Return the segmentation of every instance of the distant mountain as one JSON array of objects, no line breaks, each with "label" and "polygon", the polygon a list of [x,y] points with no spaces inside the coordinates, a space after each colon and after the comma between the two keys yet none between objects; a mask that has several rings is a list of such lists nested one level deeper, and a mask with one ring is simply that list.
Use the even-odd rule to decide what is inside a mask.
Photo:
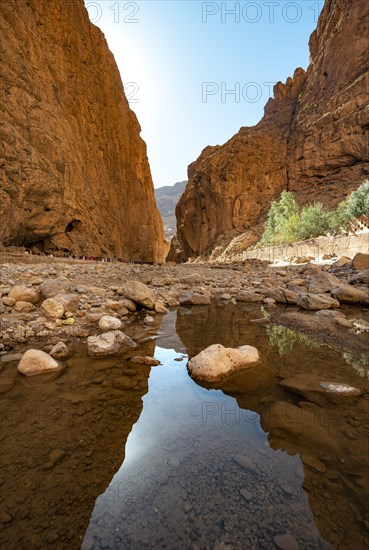
[{"label": "distant mountain", "polygon": [[175,207],[184,191],[188,181],[176,182],[173,186],[165,186],[155,189],[155,196],[158,208],[163,219],[165,234],[165,238],[170,239],[176,232],[176,224]]}]

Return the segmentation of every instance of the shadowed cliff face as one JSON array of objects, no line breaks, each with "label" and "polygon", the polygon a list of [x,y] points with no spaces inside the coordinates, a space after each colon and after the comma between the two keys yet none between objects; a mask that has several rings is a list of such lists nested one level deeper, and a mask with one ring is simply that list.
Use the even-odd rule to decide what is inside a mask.
[{"label": "shadowed cliff face", "polygon": [[4,113],[0,134],[3,145],[1,160],[3,171],[0,188],[0,215],[3,222],[0,229],[0,240],[6,244],[38,244],[40,248],[48,252],[63,250],[81,254],[104,255],[149,261],[161,260],[163,252],[163,225],[156,205],[145,143],[140,137],[140,126],[125,97],[117,66],[101,31],[91,24],[82,0],[63,2],[59,0],[5,0],[1,4],[1,52],[2,102]]},{"label": "shadowed cliff face", "polygon": [[369,174],[369,153],[368,149],[369,129],[368,95],[369,73],[368,6],[366,0],[326,0],[317,28],[310,38],[311,63],[306,72],[299,68],[286,84],[278,83],[274,89],[274,98],[268,101],[263,119],[254,127],[243,128],[223,146],[207,147],[196,161],[189,166],[189,183],[177,206],[177,234],[184,251],[185,258],[200,255],[222,242],[227,242],[236,235],[247,231],[245,246],[254,243],[260,236],[270,203],[284,188],[296,192],[298,202],[303,203],[318,200],[334,206],[359,184]]}]

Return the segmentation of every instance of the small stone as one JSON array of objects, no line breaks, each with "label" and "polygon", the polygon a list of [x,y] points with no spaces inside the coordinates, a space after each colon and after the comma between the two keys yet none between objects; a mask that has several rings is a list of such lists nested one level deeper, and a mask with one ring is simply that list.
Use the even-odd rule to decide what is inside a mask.
[{"label": "small stone", "polygon": [[121,306],[131,312],[135,312],[137,308],[136,304],[132,300],[124,298],[119,300],[121,301],[120,302]]},{"label": "small stone", "polygon": [[256,292],[252,291],[248,291],[242,290],[244,291],[239,292],[236,297],[236,300],[240,302],[253,303],[261,302],[263,300],[263,296],[260,294]]},{"label": "small stone", "polygon": [[77,285],[75,289],[77,293],[82,294],[86,294],[88,291],[87,287],[83,285]]},{"label": "small stone", "polygon": [[137,385],[135,379],[130,376],[126,375],[115,377],[112,384],[115,389],[117,389],[127,391],[134,390]]},{"label": "small stone", "polygon": [[297,306],[303,309],[310,310],[320,310],[333,308],[341,306],[340,305],[339,301],[338,301],[327,294],[301,294],[297,303]]},{"label": "small stone", "polygon": [[121,331],[117,330],[114,331],[110,331],[98,336],[90,336],[87,340],[87,344],[88,354],[93,357],[102,357],[111,355],[125,348],[129,349],[130,348],[136,347],[135,342]]},{"label": "small stone", "polygon": [[51,463],[55,464],[62,460],[62,459],[65,455],[66,454],[64,450],[60,449],[55,449],[50,453],[48,458]]},{"label": "small stone", "polygon": [[251,492],[246,489],[241,489],[240,492],[241,496],[248,502],[252,500],[252,496],[253,496]]},{"label": "small stone", "polygon": [[169,478],[167,474],[164,472],[158,476],[158,481],[159,485],[165,485],[167,482]]},{"label": "small stone", "polygon": [[22,301],[17,301],[15,304],[13,309],[17,312],[20,313],[29,313],[35,310],[36,309],[35,305],[30,302]]},{"label": "small stone", "polygon": [[122,308],[122,303],[119,301],[111,300],[107,300],[105,306],[109,309],[117,312],[121,310]]},{"label": "small stone", "polygon": [[156,301],[155,304],[154,309],[157,314],[166,314],[168,311],[163,302],[161,301]]},{"label": "small stone", "polygon": [[40,277],[38,276],[34,276],[30,278],[29,283],[29,284],[34,285],[38,285],[42,283],[43,281],[44,280]]},{"label": "small stone", "polygon": [[344,303],[355,304],[364,303],[364,305],[367,301],[369,306],[369,296],[367,293],[360,290],[350,285],[342,285],[331,290],[331,295],[340,302]]},{"label": "small stone", "polygon": [[57,359],[64,359],[68,357],[69,356],[69,352],[68,348],[64,342],[59,342],[54,346],[53,346],[49,354],[54,358]]},{"label": "small stone", "polygon": [[311,456],[305,454],[301,454],[301,458],[304,464],[321,473],[325,473],[326,471],[326,467],[322,462],[315,458]]},{"label": "small stone", "polygon": [[106,315],[105,315],[100,318],[99,323],[99,327],[103,332],[107,332],[111,330],[118,330],[122,327],[122,323],[118,318]]},{"label": "small stone", "polygon": [[[67,318],[69,319],[62,320],[62,324],[68,326],[73,326],[75,323],[75,319],[73,318]],[[76,332],[75,335],[77,336]]]},{"label": "small stone", "polygon": [[275,299],[270,297],[267,297],[263,299],[263,303],[270,305],[272,305],[276,304],[276,300]]},{"label": "small stone", "polygon": [[354,257],[352,261],[352,266],[351,264],[352,269],[357,270],[362,270],[369,269],[369,254],[357,253]]},{"label": "small stone", "polygon": [[166,301],[166,305],[169,307],[174,308],[179,306],[180,305],[179,301],[175,298],[171,297],[173,298],[168,298]]},{"label": "small stone", "polygon": [[3,523],[9,523],[13,521],[13,517],[8,513],[5,511],[0,511],[0,522]]},{"label": "small stone", "polygon": [[8,297],[10,296],[6,296],[2,298],[2,303],[7,306],[10,307],[12,307],[16,302],[17,301],[13,298]]},{"label": "small stone", "polygon": [[126,282],[122,287],[121,293],[128,299],[148,309],[153,309],[156,301],[155,295],[153,291],[145,284],[139,281],[132,280]]},{"label": "small stone", "polygon": [[149,325],[151,325],[155,324],[155,319],[151,316],[146,316],[144,319],[144,324]]},{"label": "small stone", "polygon": [[298,550],[299,546],[296,540],[292,535],[288,534],[282,534],[274,537],[274,541],[276,546],[279,550]]},{"label": "small stone", "polygon": [[148,356],[134,356],[129,360],[133,363],[144,364],[150,366],[156,366],[160,365],[160,361],[152,357]]},{"label": "small stone", "polygon": [[93,538],[91,536],[87,535],[84,539],[81,548],[81,550],[93,550],[93,549],[95,546],[95,542]]},{"label": "small stone", "polygon": [[339,268],[345,267],[345,266],[350,264],[351,262],[351,258],[345,256],[341,256],[337,261],[332,264],[332,267]]},{"label": "small stone", "polygon": [[179,304],[184,305],[188,304],[191,305],[209,305],[211,302],[209,296],[206,295],[201,293],[191,291],[188,291],[181,293],[178,298],[178,300]]},{"label": "small stone", "polygon": [[65,311],[63,306],[58,302],[52,298],[47,298],[49,299],[44,300],[41,305],[41,312],[47,317],[53,319],[61,319],[63,316]]},{"label": "small stone", "polygon": [[255,473],[259,470],[258,469],[254,462],[253,462],[247,457],[243,455],[234,455],[233,457],[232,455],[232,460],[239,466],[244,469],[249,471]]},{"label": "small stone", "polygon": [[29,302],[35,304],[40,301],[40,293],[36,290],[32,288],[29,288],[23,285],[15,285],[10,291],[8,295],[9,297],[14,299],[16,302],[20,301],[25,302]]},{"label": "small stone", "polygon": [[62,276],[54,279],[47,279],[42,282],[40,286],[40,290],[42,294],[45,298],[50,298],[55,296],[59,294],[65,294],[70,288],[70,282],[66,277]]}]

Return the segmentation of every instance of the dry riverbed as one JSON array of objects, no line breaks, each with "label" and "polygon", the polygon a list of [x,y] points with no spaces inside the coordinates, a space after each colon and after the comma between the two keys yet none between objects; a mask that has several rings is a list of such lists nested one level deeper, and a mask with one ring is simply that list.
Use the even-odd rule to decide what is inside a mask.
[{"label": "dry riverbed", "polygon": [[[313,264],[280,268],[270,267],[265,263],[253,261],[231,267],[199,265],[157,266],[91,262],[49,261],[36,258],[37,263],[23,263],[19,260],[1,265],[0,286],[0,312],[2,316],[0,336],[0,351],[4,354],[17,352],[18,346],[42,339],[42,349],[49,351],[60,342],[67,344],[73,338],[86,338],[109,330],[126,329],[139,316],[142,320],[142,328],[149,331],[157,316],[165,314],[168,308],[174,308],[180,305],[207,305],[213,300],[225,302],[260,303],[265,306],[265,322],[278,323],[309,334],[326,343],[364,353],[368,350],[368,323],[365,317],[369,307],[369,255],[358,254],[353,262],[343,258],[331,266],[320,267]],[[138,291],[128,287],[131,280],[143,283]],[[149,295],[148,302],[136,296],[135,292]],[[277,303],[285,305],[285,309],[276,308]]]}]

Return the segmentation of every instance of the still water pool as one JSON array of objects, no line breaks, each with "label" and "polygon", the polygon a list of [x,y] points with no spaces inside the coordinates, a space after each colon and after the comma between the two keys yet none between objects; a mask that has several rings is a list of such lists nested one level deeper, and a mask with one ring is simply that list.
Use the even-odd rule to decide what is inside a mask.
[{"label": "still water pool", "polygon": [[[86,356],[83,341],[76,347],[62,374],[54,379],[31,381],[12,373],[15,365],[5,364],[0,374],[0,382],[6,390],[2,394],[2,481],[1,516],[3,523],[1,542],[8,548],[154,549],[158,548],[195,549],[287,549],[364,548],[367,543],[369,520],[366,509],[367,471],[367,402],[368,380],[365,376],[365,358],[352,358],[286,329],[252,321],[264,315],[259,306],[213,304],[208,307],[180,308],[159,319],[148,339],[140,321],[127,328],[127,332],[141,341],[134,354],[153,354],[162,364],[153,368],[130,363],[125,356],[93,361]],[[214,342],[232,347],[250,343],[259,349],[264,363],[264,375],[255,381],[244,372],[213,388],[201,387],[187,374],[187,359]],[[322,378],[354,385],[364,390],[364,396],[354,403],[322,406],[281,388],[280,380],[303,372]],[[308,415],[301,418],[286,418],[286,425],[267,433],[263,419],[277,402],[289,403]]]}]

